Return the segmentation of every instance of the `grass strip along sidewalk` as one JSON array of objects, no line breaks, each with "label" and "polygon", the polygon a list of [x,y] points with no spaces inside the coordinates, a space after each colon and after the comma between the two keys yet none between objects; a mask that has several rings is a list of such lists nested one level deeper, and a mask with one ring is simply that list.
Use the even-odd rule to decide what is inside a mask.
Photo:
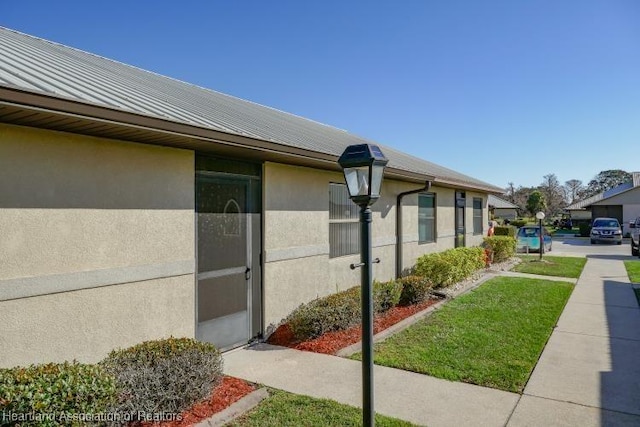
[{"label": "grass strip along sidewalk", "polygon": [[[432,315],[375,346],[375,363],[455,381],[461,381],[514,392],[522,391],[573,289],[573,285],[569,283],[525,278],[499,277],[490,280],[474,291],[453,300]],[[359,359],[360,353],[352,357]]]},{"label": "grass strip along sidewalk", "polygon": [[573,278],[579,278],[580,275],[587,261],[587,258],[577,257],[551,256],[543,255],[543,260],[539,261],[539,255],[523,255],[518,257],[522,259],[521,263],[515,266],[512,270],[517,272],[550,276]]},{"label": "grass strip along sidewalk", "polygon": [[629,278],[632,283],[640,283],[640,260],[625,260],[624,263]]},{"label": "grass strip along sidewalk", "polygon": [[[326,399],[318,399],[277,390],[269,389],[270,397],[264,401],[255,409],[229,425],[234,426],[278,427],[285,426],[299,427],[297,426],[362,426],[362,411],[358,408],[342,404]],[[376,426],[391,427],[411,427],[415,424],[376,414],[375,421]]]},{"label": "grass strip along sidewalk", "polygon": [[[640,283],[640,260],[625,260],[624,263],[628,275],[631,282],[636,284]],[[639,306],[640,304],[640,288],[634,286],[634,290]]]}]

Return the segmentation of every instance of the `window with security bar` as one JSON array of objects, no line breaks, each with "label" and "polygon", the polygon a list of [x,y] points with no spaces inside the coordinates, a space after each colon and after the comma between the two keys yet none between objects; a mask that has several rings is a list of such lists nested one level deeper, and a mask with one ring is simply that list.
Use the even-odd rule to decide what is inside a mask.
[{"label": "window with security bar", "polygon": [[360,253],[360,228],[358,212],[358,206],[349,199],[348,187],[344,184],[329,183],[329,234],[330,256],[331,258]]}]

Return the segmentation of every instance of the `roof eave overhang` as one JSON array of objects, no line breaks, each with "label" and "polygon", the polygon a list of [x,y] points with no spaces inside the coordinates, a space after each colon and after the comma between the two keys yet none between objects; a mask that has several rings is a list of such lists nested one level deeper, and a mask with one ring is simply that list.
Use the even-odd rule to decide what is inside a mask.
[{"label": "roof eave overhang", "polygon": [[[0,122],[33,127],[129,141],[139,143],[195,150],[230,157],[240,157],[258,161],[270,161],[330,170],[339,171],[338,156],[331,154],[293,147],[244,135],[234,134],[160,118],[120,110],[70,99],[8,87],[0,87]],[[500,194],[500,189],[443,179],[426,174],[387,166],[385,170],[385,177],[411,182],[422,183],[429,180],[438,186]]]}]

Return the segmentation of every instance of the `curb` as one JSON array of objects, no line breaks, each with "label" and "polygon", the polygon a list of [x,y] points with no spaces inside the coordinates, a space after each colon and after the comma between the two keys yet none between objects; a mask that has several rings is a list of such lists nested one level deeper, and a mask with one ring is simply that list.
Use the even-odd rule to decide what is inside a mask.
[{"label": "curb", "polygon": [[254,408],[266,398],[270,396],[266,388],[260,388],[243,397],[222,411],[196,424],[195,427],[219,427],[243,415]]}]

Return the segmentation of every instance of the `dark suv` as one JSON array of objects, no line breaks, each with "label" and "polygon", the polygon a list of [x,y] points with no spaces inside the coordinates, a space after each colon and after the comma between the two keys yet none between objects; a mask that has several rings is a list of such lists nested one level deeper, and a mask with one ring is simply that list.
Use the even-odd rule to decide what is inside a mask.
[{"label": "dark suv", "polygon": [[640,217],[639,217],[629,223],[630,229],[631,239],[631,252],[632,256],[638,256],[640,253],[639,249],[640,247],[639,238],[640,240]]},{"label": "dark suv", "polygon": [[608,242],[615,243],[620,246],[622,242],[622,231],[619,223],[616,218],[597,218],[593,221],[590,236],[591,244],[602,242]]}]

